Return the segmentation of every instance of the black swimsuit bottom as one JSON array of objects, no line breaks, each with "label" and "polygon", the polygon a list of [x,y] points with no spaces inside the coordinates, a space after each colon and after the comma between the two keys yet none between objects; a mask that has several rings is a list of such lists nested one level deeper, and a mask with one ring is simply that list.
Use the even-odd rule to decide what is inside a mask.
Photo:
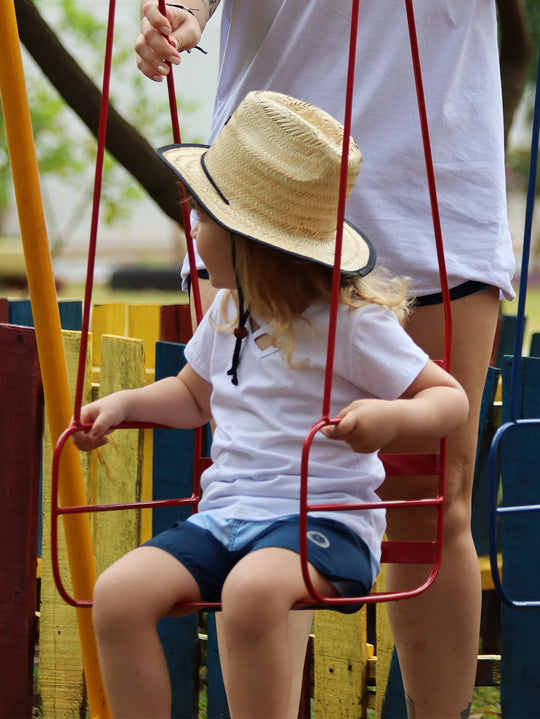
[{"label": "black swimsuit bottom", "polygon": [[[450,301],[462,298],[466,296],[484,291],[490,288],[490,285],[486,283],[478,281],[467,281],[449,290]],[[442,292],[439,292],[415,298],[414,306],[425,306],[439,304],[443,302]]]}]

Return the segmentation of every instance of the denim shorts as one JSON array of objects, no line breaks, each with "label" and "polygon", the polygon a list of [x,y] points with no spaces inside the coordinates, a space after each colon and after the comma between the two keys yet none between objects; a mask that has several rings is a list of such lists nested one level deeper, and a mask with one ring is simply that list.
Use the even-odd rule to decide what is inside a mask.
[{"label": "denim shorts", "polygon": [[[203,601],[220,602],[222,588],[228,574],[239,561],[250,553],[266,547],[280,547],[299,553],[299,527],[297,514],[273,521],[261,523],[264,528],[254,533],[251,527],[260,523],[229,520],[229,537],[225,539],[221,529],[219,540],[214,532],[188,520],[179,522],[169,529],[146,542],[144,546],[154,546],[168,552],[186,567],[198,584]],[[308,560],[335,588],[339,596],[364,596],[368,594],[374,581],[371,552],[363,540],[345,525],[335,520],[308,516],[307,537]],[[351,613],[360,609],[361,603],[331,607],[345,613]]]}]

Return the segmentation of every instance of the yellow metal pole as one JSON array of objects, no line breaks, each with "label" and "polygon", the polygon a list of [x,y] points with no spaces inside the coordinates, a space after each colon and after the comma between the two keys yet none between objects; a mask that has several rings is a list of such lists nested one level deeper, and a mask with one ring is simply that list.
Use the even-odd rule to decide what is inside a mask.
[{"label": "yellow metal pole", "polygon": [[[72,409],[56,294],[37,167],[36,156],[25,85],[14,4],[9,0],[0,0],[0,22],[3,38],[0,48],[0,91],[17,205],[44,392],[53,446],[62,432],[70,423]],[[64,524],[74,595],[83,598],[91,598],[96,576],[96,571],[88,515],[70,515],[65,517]],[[106,701],[101,678],[91,615],[89,609],[76,609],[90,709],[92,717],[108,718],[112,716]],[[60,500],[63,505],[84,505],[86,501],[78,452],[69,441],[63,450],[59,485]]]}]

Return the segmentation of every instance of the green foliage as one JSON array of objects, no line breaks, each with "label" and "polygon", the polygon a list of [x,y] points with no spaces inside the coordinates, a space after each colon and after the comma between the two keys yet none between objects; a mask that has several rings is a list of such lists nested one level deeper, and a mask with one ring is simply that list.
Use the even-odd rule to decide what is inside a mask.
[{"label": "green foliage", "polygon": [[540,43],[540,5],[537,0],[524,0],[524,4],[526,9],[528,25],[532,38],[532,48],[531,59],[529,69],[529,81],[534,84],[536,80],[537,63],[538,59],[538,51]]},{"label": "green foliage", "polygon": [[[89,206],[93,188],[96,147],[96,140],[55,90],[23,48],[23,64],[39,170],[42,181],[49,176],[67,182],[75,189],[74,210],[67,226],[60,228],[54,216],[48,223],[57,236],[51,237],[53,252],[64,244],[81,218],[82,210]],[[138,3],[134,3],[130,20],[133,31],[118,32],[118,16],[116,21],[111,81],[111,100],[123,117],[148,138],[151,144],[162,144],[171,138],[168,104],[163,84],[163,101],[150,100],[148,94],[149,84],[136,69],[133,42],[139,23]],[[107,4],[101,4],[96,8],[80,0],[35,0],[36,6],[64,46],[99,88],[102,84],[103,61],[106,36]],[[113,158],[106,154],[104,166],[101,211],[102,221],[108,224],[126,221],[134,204],[144,192],[128,173]],[[0,112],[0,235],[5,214],[12,201],[11,177],[3,117]],[[195,104],[178,103],[184,116],[195,108]],[[55,211],[53,206],[47,208],[47,215]]]}]

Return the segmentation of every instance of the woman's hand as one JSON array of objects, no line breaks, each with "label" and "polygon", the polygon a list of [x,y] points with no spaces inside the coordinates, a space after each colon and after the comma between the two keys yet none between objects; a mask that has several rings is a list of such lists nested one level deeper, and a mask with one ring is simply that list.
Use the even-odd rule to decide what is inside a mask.
[{"label": "woman's hand", "polygon": [[203,9],[198,9],[195,3],[191,3],[187,0],[186,8],[193,4],[192,11],[168,5],[166,9],[166,16],[162,15],[155,2],[145,2],[142,7],[141,28],[135,42],[135,50],[138,56],[137,61],[137,67],[147,77],[160,83],[169,72],[169,67],[167,63],[180,64],[180,52],[194,48],[200,41],[202,29],[206,21],[206,17],[196,18],[197,11],[204,13]]}]

